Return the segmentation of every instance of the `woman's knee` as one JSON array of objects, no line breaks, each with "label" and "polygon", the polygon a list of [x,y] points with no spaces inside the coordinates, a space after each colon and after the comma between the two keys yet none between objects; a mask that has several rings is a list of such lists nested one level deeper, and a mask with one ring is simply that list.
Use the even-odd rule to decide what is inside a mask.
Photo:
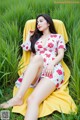
[{"label": "woman's knee", "polygon": [[38,63],[39,63],[43,65],[43,57],[40,55],[35,55],[33,61],[31,62]]},{"label": "woman's knee", "polygon": [[31,95],[32,96],[29,96],[28,100],[27,98],[27,103],[28,105],[37,104],[38,106],[38,101],[36,97]]}]

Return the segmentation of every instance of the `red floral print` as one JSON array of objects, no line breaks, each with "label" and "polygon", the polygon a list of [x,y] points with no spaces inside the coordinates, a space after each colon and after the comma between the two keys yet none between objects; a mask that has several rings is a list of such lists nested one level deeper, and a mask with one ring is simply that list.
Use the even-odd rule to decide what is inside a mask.
[{"label": "red floral print", "polygon": [[63,44],[62,46],[61,44],[59,47],[60,50],[60,48],[64,48]]},{"label": "red floral print", "polygon": [[57,89],[59,87],[59,83],[57,83],[56,86]]},{"label": "red floral print", "polygon": [[44,48],[44,52],[45,51],[48,49]]},{"label": "red floral print", "polygon": [[42,45],[38,45],[38,48],[42,48]]},{"label": "red floral print", "polygon": [[55,58],[52,58],[53,61]]},{"label": "red floral print", "polygon": [[51,55],[52,54],[47,54],[45,55],[49,58]]},{"label": "red floral print", "polygon": [[50,79],[53,78],[53,74],[50,74],[49,77]]},{"label": "red floral print", "polygon": [[48,50],[51,52],[52,52],[52,50]]},{"label": "red floral print", "polygon": [[62,72],[59,68],[56,72],[60,75],[62,75]]},{"label": "red floral print", "polygon": [[51,35],[51,37],[57,37],[57,35]]},{"label": "red floral print", "polygon": [[51,48],[55,45],[53,43],[49,43],[48,46],[49,47]]},{"label": "red floral print", "polygon": [[[64,80],[63,75],[64,77],[63,66],[62,68],[61,64],[58,63],[58,64],[54,66],[54,69],[52,74],[48,75],[47,76],[45,69],[46,71],[46,68],[50,63],[52,60],[53,62],[58,52],[58,49],[61,48],[65,48],[65,45],[61,36],[57,34],[51,34],[48,38],[48,42],[46,46],[44,48],[40,40],[36,41],[36,43],[34,47],[35,47],[36,54],[37,56],[37,54],[42,56],[44,61],[42,74],[41,75],[40,77],[44,76],[42,77],[47,77],[52,80],[55,84],[57,89],[61,86],[64,81],[63,78]],[[26,41],[26,43],[22,45],[23,49],[27,51],[30,49],[30,43]],[[22,78],[21,76],[18,80],[18,82],[20,82],[21,84],[22,80]]]},{"label": "red floral print", "polygon": [[21,82],[22,82],[22,78],[18,78],[18,81]]},{"label": "red floral print", "polygon": [[26,49],[28,49],[28,46],[26,46]]},{"label": "red floral print", "polygon": [[61,82],[61,85],[64,81],[63,79]]},{"label": "red floral print", "polygon": [[46,58],[44,58],[44,62],[46,62]]},{"label": "red floral print", "polygon": [[45,51],[40,51],[41,54],[45,53],[43,52]]}]

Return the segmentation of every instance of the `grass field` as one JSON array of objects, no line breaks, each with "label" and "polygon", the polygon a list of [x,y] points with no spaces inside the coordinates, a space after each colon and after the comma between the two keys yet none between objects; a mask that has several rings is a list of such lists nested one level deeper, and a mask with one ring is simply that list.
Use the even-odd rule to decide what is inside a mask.
[{"label": "grass field", "polygon": [[[57,112],[54,113],[46,117],[39,119],[42,120],[80,120],[80,14],[79,16],[80,10],[80,4],[74,3],[76,4],[71,3],[61,4],[62,3],[58,4],[55,1],[59,1],[58,0],[54,0],[54,3],[52,0],[32,0],[8,0],[4,1],[6,0],[0,1],[0,103],[12,97],[12,91],[14,84],[15,81],[18,77],[18,65],[19,61],[21,58],[22,54],[22,50],[20,47],[21,41],[22,43],[23,32],[24,26],[27,20],[31,19],[35,19],[37,15],[41,13],[45,13],[49,14],[52,18],[57,19],[59,19],[63,21],[66,27],[67,32],[69,37],[69,42],[67,45],[67,51],[66,51],[64,60],[69,67],[71,71],[71,75],[69,84],[70,94],[78,107],[78,112],[75,116],[74,114],[69,115],[61,114]],[[23,120],[23,116],[19,114],[11,113],[11,120]],[[12,110],[10,109],[9,109],[10,111]],[[71,1],[73,0],[69,0]]]}]

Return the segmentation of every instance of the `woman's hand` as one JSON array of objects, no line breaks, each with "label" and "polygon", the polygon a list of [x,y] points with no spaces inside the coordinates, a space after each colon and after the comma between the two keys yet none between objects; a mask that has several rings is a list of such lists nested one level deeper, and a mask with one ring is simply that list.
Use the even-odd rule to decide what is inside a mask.
[{"label": "woman's hand", "polygon": [[31,30],[29,31],[28,32],[28,37],[30,38],[34,33],[35,32]]},{"label": "woman's hand", "polygon": [[51,63],[48,65],[47,66],[45,70],[46,77],[47,75],[48,77],[52,75],[54,69],[54,65]]}]

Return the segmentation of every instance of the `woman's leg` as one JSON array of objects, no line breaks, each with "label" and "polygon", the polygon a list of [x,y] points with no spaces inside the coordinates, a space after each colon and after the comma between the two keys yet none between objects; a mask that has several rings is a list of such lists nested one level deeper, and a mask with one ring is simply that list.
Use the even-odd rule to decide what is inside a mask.
[{"label": "woman's leg", "polygon": [[42,78],[36,87],[33,92],[30,96],[27,101],[28,106],[27,111],[25,116],[25,120],[37,120],[38,116],[38,112],[40,103],[50,95],[56,88],[54,83],[48,78]]},{"label": "woman's leg", "polygon": [[43,66],[43,60],[41,56],[37,55],[36,54],[33,60],[32,60],[24,74],[23,80],[21,85],[16,95],[6,103],[1,104],[0,106],[4,108],[13,107],[11,106],[20,105],[24,102],[22,102],[22,98],[24,95],[26,91],[29,87],[32,82],[33,82],[36,77],[37,76],[38,78],[37,74],[38,72],[38,70],[40,74],[41,70],[40,72],[39,69],[40,71]]}]

